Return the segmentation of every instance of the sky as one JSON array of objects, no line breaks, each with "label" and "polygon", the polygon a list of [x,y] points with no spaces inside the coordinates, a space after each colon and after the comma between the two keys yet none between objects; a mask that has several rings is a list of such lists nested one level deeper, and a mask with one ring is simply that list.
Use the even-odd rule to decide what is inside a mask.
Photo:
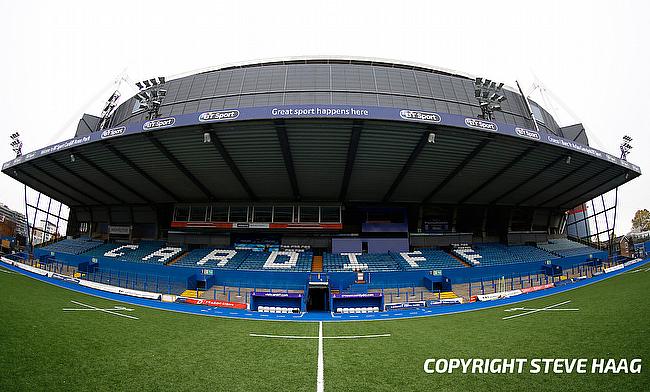
[{"label": "sky", "polygon": [[[628,160],[650,174],[650,134],[644,117],[650,105],[650,57],[648,49],[650,1],[555,1],[533,2],[509,1],[338,1],[318,2],[296,1],[110,1],[19,1],[0,2],[0,138],[0,161],[5,162],[13,158],[8,136],[18,130],[22,136],[24,153],[72,137],[82,113],[99,114],[105,101],[118,85],[125,98],[135,93],[133,86],[115,83],[124,74],[134,81],[161,75],[169,78],[192,71],[245,60],[310,55],[366,56],[422,63],[489,78],[514,86],[517,79],[526,93],[540,84],[546,92],[547,102],[535,90],[531,96],[566,126],[581,121],[586,127],[592,146],[618,156],[622,136],[628,134],[634,139]],[[650,207],[650,175],[646,174],[620,188],[617,233],[629,232],[634,211]],[[7,175],[0,175],[0,201],[16,210],[24,211],[23,188]]]}]

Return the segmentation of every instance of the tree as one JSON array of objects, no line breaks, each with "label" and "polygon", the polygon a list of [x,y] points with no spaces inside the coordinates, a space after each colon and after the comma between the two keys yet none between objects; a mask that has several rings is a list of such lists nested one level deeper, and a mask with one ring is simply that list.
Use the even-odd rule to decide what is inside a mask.
[{"label": "tree", "polygon": [[642,232],[650,230],[650,212],[646,209],[641,210],[637,210],[632,221],[632,230],[636,232]]}]

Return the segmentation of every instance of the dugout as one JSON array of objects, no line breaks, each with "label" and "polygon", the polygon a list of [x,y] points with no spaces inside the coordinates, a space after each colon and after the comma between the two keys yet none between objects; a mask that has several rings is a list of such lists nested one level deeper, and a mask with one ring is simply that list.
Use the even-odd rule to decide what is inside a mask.
[{"label": "dugout", "polygon": [[334,311],[340,308],[359,308],[376,307],[383,310],[384,300],[383,294],[379,293],[357,293],[355,294],[332,294],[330,298],[330,308]]}]

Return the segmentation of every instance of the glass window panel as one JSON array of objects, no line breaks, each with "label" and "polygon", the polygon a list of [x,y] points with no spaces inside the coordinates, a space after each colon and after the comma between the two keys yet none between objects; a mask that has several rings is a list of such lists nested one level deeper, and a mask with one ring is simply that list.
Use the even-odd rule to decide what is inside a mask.
[{"label": "glass window panel", "polygon": [[336,206],[338,207],[321,207],[321,222],[338,223],[340,223],[340,207]]},{"label": "glass window panel", "polygon": [[206,206],[192,206],[190,210],[190,221],[201,222],[205,221],[206,215]]},{"label": "glass window panel", "polygon": [[211,221],[216,222],[227,222],[228,220],[228,207],[224,206],[212,206],[211,217]]},{"label": "glass window panel", "polygon": [[318,207],[306,206],[301,206],[300,209],[300,222],[311,223],[317,223],[319,220],[319,209]]},{"label": "glass window panel", "polygon": [[235,206],[231,206],[230,209],[230,222],[247,222],[248,220],[248,207]]},{"label": "glass window panel", "polygon": [[271,222],[272,220],[272,207],[270,206],[255,206],[253,209],[254,213],[254,217],[253,221],[256,222]]},{"label": "glass window panel", "polygon": [[274,217],[273,221],[275,222],[288,223],[292,222],[293,212],[293,206],[276,206],[274,209]]}]

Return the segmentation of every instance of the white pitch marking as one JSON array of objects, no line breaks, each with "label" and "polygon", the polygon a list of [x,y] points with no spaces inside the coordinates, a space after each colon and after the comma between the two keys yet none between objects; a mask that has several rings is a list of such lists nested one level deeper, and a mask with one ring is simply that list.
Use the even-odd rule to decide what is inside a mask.
[{"label": "white pitch marking", "polygon": [[322,325],[322,321],[319,322],[318,351],[318,356],[317,379],[317,392],[324,392],[324,371],[323,338]]},{"label": "white pitch marking", "polygon": [[[132,311],[128,309],[127,308],[121,309],[116,309],[114,308],[110,310],[108,309],[104,309],[98,308],[94,306],[82,303],[77,301],[71,300],[72,303],[88,308],[88,310],[91,310],[98,311],[126,318],[138,320],[139,318],[134,316],[118,313],[111,310],[125,310]],[[67,310],[87,310],[85,309],[63,309],[64,311]]]},{"label": "white pitch marking", "polygon": [[[542,308],[537,309],[533,309],[524,313],[514,315],[501,318],[504,320],[510,319],[535,313],[542,311],[544,311],[553,310],[551,309],[571,302],[571,300],[568,300],[563,302],[552,305]],[[523,308],[521,309],[516,309],[519,310],[524,310]]]},{"label": "white pitch marking", "polygon": [[3,269],[5,268],[0,268],[0,272],[2,272],[8,274],[14,274],[14,272]]},{"label": "white pitch marking", "polygon": [[306,336],[284,335],[277,335],[261,334],[249,333],[250,337],[276,338],[283,339],[318,339],[318,348],[317,371],[317,392],[324,392],[324,365],[323,342],[324,339],[352,339],[373,338],[390,337],[391,334],[356,335],[330,336],[323,336],[322,328],[323,324],[321,320],[319,323],[319,331],[318,336]]}]

